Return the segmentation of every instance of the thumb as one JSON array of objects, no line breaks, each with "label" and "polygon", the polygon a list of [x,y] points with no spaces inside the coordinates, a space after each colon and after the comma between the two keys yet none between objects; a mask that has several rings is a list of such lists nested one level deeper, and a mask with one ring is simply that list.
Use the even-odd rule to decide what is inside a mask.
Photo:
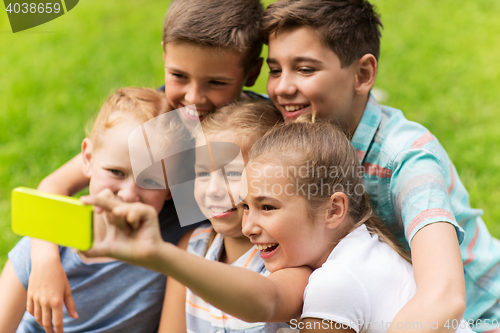
[{"label": "thumb", "polygon": [[106,246],[102,244],[106,241],[101,241],[99,242],[94,242],[93,246],[89,250],[83,251],[82,252],[85,256],[90,257],[103,257],[108,256],[110,255],[108,250]]},{"label": "thumb", "polygon": [[70,288],[68,284],[64,296],[64,303],[65,303],[68,314],[73,318],[76,319],[78,318],[78,314],[76,310],[76,306],[74,300],[72,296],[72,293]]}]

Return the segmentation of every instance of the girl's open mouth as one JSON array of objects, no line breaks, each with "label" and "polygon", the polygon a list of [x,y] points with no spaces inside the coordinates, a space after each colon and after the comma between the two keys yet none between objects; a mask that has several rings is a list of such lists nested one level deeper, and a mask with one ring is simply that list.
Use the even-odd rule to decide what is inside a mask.
[{"label": "girl's open mouth", "polygon": [[223,218],[230,215],[238,209],[234,208],[213,207],[209,207],[209,210],[213,218]]},{"label": "girl's open mouth", "polygon": [[257,249],[260,250],[260,255],[262,259],[268,259],[272,257],[275,254],[279,247],[279,244],[275,243],[273,244],[256,244]]}]

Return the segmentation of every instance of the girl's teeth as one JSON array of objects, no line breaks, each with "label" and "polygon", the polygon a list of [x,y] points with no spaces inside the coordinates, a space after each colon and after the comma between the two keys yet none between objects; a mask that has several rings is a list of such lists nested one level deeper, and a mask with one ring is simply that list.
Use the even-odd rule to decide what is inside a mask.
[{"label": "girl's teeth", "polygon": [[272,244],[256,244],[257,249],[261,251],[266,250],[266,249],[271,247],[279,245],[276,243]]},{"label": "girl's teeth", "polygon": [[231,208],[227,209],[228,208],[211,207],[210,208],[210,209],[212,212],[220,214],[228,211],[232,209]]},{"label": "girl's teeth", "polygon": [[288,105],[284,106],[284,107],[287,112],[291,112],[299,110],[305,107],[306,106],[292,105]]}]

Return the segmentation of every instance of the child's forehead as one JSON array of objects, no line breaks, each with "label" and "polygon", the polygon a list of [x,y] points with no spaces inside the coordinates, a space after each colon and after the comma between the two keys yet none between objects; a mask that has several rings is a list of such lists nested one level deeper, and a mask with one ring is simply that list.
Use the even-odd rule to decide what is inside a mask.
[{"label": "child's forehead", "polygon": [[140,122],[130,117],[121,117],[113,117],[113,119],[110,118],[107,126],[102,129],[101,138],[100,148],[115,145],[121,143],[126,143],[128,146],[128,137],[131,132],[140,125]]},{"label": "child's forehead", "polygon": [[303,53],[326,53],[330,55],[332,54],[338,57],[336,53],[326,44],[318,31],[312,27],[306,26],[297,26],[299,27],[288,28],[284,28],[272,33],[269,37],[269,57],[278,56],[282,54],[293,54],[297,56]]},{"label": "child's forehead", "polygon": [[[243,53],[228,47],[223,47],[207,45],[199,43],[180,41],[174,41],[166,44],[164,51],[165,50],[166,59],[175,61],[178,60],[183,60],[186,62],[192,62],[193,64],[204,63],[218,64],[227,66],[229,61],[232,63],[237,64],[243,68],[243,61],[244,55]],[[205,68],[208,71],[212,68]]]}]

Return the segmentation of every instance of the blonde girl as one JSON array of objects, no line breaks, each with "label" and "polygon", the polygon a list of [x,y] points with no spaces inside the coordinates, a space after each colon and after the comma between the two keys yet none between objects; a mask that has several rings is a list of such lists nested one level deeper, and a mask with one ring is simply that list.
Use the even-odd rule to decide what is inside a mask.
[{"label": "blonde girl", "polygon": [[[199,147],[196,157],[195,171],[196,175],[194,195],[200,209],[210,222],[203,225],[188,233],[181,239],[179,246],[194,254],[201,256],[209,260],[227,264],[232,266],[245,268],[264,275],[268,274],[263,261],[260,257],[257,249],[242,232],[242,220],[243,210],[241,205],[237,205],[242,173],[246,162],[248,162],[248,152],[253,144],[275,125],[283,122],[281,116],[270,102],[246,100],[232,103],[207,116],[202,123],[202,130],[197,143]],[[285,324],[250,323],[238,319],[213,306],[170,277],[167,282],[167,289],[160,328],[160,332],[209,332],[217,330],[235,332],[275,332],[280,327],[289,327]],[[214,150],[219,147],[223,149],[232,145],[241,150],[241,154],[229,163],[224,165],[224,170],[213,170],[208,150],[209,144],[214,157],[218,157]]]}]

